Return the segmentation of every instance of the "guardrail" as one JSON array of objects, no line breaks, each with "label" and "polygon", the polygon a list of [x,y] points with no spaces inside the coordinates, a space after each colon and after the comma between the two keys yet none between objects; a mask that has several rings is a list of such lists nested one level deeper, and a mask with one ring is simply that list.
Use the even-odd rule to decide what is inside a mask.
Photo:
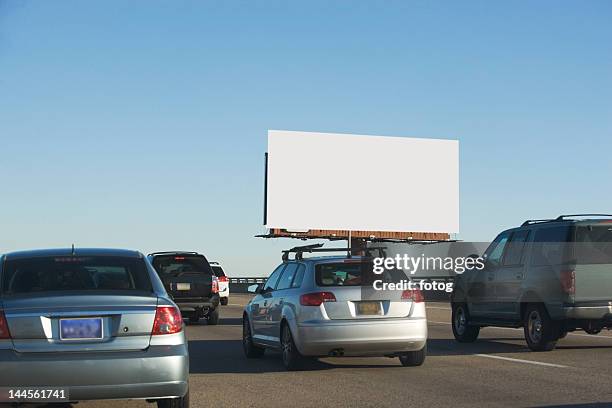
[{"label": "guardrail", "polygon": [[241,277],[239,278],[229,278],[230,289],[230,293],[247,293],[248,286],[255,284],[260,284],[265,282],[267,278],[263,277]]}]

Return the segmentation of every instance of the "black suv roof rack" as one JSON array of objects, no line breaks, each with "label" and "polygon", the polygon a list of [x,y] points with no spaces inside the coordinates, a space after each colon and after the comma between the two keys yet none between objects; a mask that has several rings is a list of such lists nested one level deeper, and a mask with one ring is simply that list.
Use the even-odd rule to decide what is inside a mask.
[{"label": "black suv roof rack", "polygon": [[572,214],[568,215],[561,215],[555,219],[558,221],[562,221],[568,218],[587,217],[612,217],[612,215],[610,214]]},{"label": "black suv roof rack", "polygon": [[571,214],[567,215],[561,215],[556,218],[552,219],[541,219],[527,220],[521,224],[521,227],[524,226],[540,223],[555,222],[559,222],[569,220],[570,218],[587,217],[608,217],[612,218],[612,214]]},{"label": "black suv roof rack", "polygon": [[202,255],[198,253],[190,251],[164,251],[162,252],[155,252],[148,254],[149,256],[158,255],[170,255],[174,254],[187,255]]},{"label": "black suv roof rack", "polygon": [[551,222],[555,221],[555,219],[534,219],[532,220],[527,220],[521,224],[521,227],[524,226],[540,223]]},{"label": "black suv roof rack", "polygon": [[379,256],[384,257],[385,253],[384,251],[385,247],[365,248],[352,248],[348,247],[334,248],[324,248],[322,243],[294,247],[293,248],[282,251],[282,259],[284,263],[289,260],[289,253],[295,253],[295,260],[299,260],[303,259],[303,253],[324,252],[347,252],[347,258],[351,258],[351,252],[354,250],[358,250],[366,252],[366,256],[370,256],[371,252],[376,250],[379,252]]}]

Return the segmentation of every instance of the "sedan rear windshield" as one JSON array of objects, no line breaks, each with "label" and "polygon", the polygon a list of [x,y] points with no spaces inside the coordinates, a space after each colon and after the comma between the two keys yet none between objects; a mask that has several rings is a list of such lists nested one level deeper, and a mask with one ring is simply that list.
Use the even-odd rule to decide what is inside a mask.
[{"label": "sedan rear windshield", "polygon": [[143,259],[120,257],[107,257],[95,256],[91,257],[69,256],[66,257],[42,257],[6,260],[2,275],[2,292],[6,295],[23,294],[43,292],[92,292],[101,291],[152,292],[152,285]]},{"label": "sedan rear windshield", "polygon": [[178,276],[186,274],[204,274],[213,275],[213,272],[208,262],[204,256],[192,256],[174,255],[172,256],[157,256],[154,258],[153,265],[157,272],[165,276],[165,275]]}]

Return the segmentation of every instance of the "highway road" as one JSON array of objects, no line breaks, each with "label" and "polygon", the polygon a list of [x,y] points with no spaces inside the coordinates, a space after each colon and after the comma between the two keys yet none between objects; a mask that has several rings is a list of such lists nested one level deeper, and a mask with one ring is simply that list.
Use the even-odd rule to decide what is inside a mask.
[{"label": "highway road", "polygon": [[[428,303],[429,336],[429,355],[423,367],[407,368],[400,366],[398,359],[382,358],[323,358],[299,372],[285,372],[278,353],[268,352],[261,360],[248,360],[243,356],[241,346],[241,311],[249,295],[231,295],[230,305],[222,307],[219,326],[207,326],[205,322],[187,327],[191,366],[190,385],[192,407],[408,407],[462,407],[475,406],[562,407],[571,406],[594,407],[612,406],[612,334],[605,333],[595,336],[577,332],[560,341],[556,350],[548,353],[530,352],[525,345],[522,330],[489,328],[482,329],[480,339],[472,344],[459,344],[454,341],[451,330],[449,305],[444,303]],[[144,401],[116,402],[80,402],[78,408],[127,407],[152,407]]]}]

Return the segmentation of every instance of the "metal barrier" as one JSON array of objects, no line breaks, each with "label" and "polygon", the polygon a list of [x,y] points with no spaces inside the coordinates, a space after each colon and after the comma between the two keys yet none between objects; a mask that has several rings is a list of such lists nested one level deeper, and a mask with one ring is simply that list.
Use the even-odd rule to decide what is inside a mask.
[{"label": "metal barrier", "polygon": [[260,284],[265,283],[267,278],[263,277],[242,277],[240,278],[229,278],[230,289],[230,293],[247,293],[247,288],[254,284]]}]

